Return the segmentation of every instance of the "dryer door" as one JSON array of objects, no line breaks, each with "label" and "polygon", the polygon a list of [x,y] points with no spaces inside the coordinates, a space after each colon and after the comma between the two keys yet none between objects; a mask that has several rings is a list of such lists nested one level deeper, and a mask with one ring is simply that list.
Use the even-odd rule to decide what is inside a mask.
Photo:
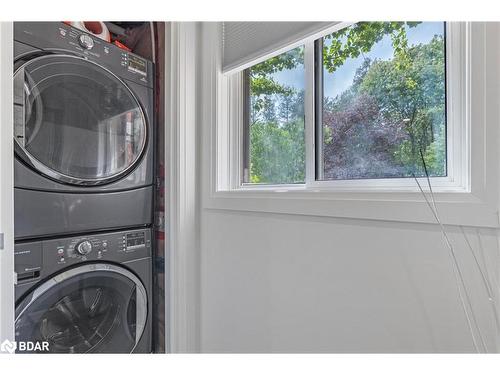
[{"label": "dryer door", "polygon": [[118,179],[132,170],[141,157],[145,147],[147,136],[147,124],[142,108],[125,83],[108,70],[90,61],[77,57],[65,55],[45,55],[28,61],[19,67],[14,74],[14,132],[16,152],[23,160],[38,172],[60,182],[76,185],[95,185],[104,184]]},{"label": "dryer door", "polygon": [[17,342],[32,342],[39,343],[38,351],[47,341],[49,353],[132,353],[139,341],[145,328],[147,316],[147,296],[145,288],[138,278],[128,270],[119,266],[101,263],[103,264],[89,264],[68,270],[46,281],[26,296],[16,308],[15,333]]}]

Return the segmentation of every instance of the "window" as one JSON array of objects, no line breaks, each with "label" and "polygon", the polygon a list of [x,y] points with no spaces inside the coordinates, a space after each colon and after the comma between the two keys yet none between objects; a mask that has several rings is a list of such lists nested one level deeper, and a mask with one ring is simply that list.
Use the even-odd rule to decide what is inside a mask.
[{"label": "window", "polygon": [[[205,174],[203,189],[204,207],[208,209],[307,215],[327,217],[434,223],[435,219],[412,175],[422,176],[423,172],[419,157],[421,148],[431,176],[431,183],[442,222],[446,224],[498,227],[498,178],[496,162],[499,158],[498,135],[498,92],[492,89],[498,80],[498,61],[499,25],[486,22],[409,23],[388,25],[400,31],[373,38],[374,42],[359,53],[363,61],[368,54],[374,60],[388,63],[395,58],[395,54],[421,51],[432,40],[437,43],[430,57],[419,61],[417,72],[426,72],[417,83],[423,84],[424,89],[440,93],[439,101],[421,100],[416,109],[425,113],[427,136],[419,139],[427,142],[415,143],[419,151],[412,162],[395,164],[405,159],[387,159],[395,153],[387,153],[381,169],[372,175],[368,169],[352,169],[353,161],[325,166],[323,137],[328,143],[333,135],[323,130],[323,94],[332,97],[328,92],[332,77],[317,77],[332,74],[337,86],[341,83],[341,68],[325,72],[323,50],[318,44],[326,45],[344,29],[343,40],[358,24],[339,22],[329,24],[306,35],[286,38],[259,54],[253,51],[224,69],[225,55],[233,56],[223,48],[223,25],[204,25],[202,60],[204,75],[202,113],[209,125],[203,129],[203,162]],[[304,93],[304,182],[292,184],[285,182],[250,182],[250,171],[245,179],[243,174],[250,158],[250,148],[244,146],[249,138],[249,120],[250,98],[250,77],[248,68],[299,46],[303,49]],[[382,54],[377,44],[388,42],[389,54]],[[403,51],[394,49],[393,38],[403,42]],[[408,136],[403,134],[396,145],[407,144]],[[263,33],[269,25],[252,24]],[[341,175],[344,166],[351,168],[351,175]],[[352,72],[344,86],[349,87],[354,81]],[[360,142],[361,148],[368,148],[373,144]],[[426,181],[420,180],[423,190],[428,190]],[[394,118],[383,112],[383,121]],[[398,167],[389,174],[387,165]],[[375,164],[375,158],[365,151],[371,162]],[[370,149],[384,154],[382,147]],[[428,92],[424,93],[416,99],[425,99]],[[358,144],[345,142],[351,149]],[[398,124],[405,125],[405,116]],[[409,97],[401,95],[402,103]],[[387,28],[387,23],[377,24]],[[404,31],[406,38],[400,39]]]},{"label": "window", "polygon": [[[313,181],[403,178],[425,175],[423,159],[430,177],[448,177],[447,142],[446,43],[445,22],[360,22],[340,29],[310,43],[264,61],[245,70],[243,76],[244,103],[243,110],[243,172],[241,180],[244,184],[307,184],[307,174]],[[304,116],[307,94],[306,87],[311,89],[313,117]],[[311,52],[313,69],[306,69],[305,55],[308,48]],[[315,139],[310,141],[312,157],[308,155],[307,135]],[[309,132],[305,131],[309,125],[315,130]],[[307,162],[308,157],[314,158],[312,163]],[[309,79],[315,84],[307,85]]]},{"label": "window", "polygon": [[322,180],[424,176],[422,157],[430,175],[434,177],[446,176],[445,30],[443,22],[361,22],[318,39],[315,46],[317,63],[316,78],[317,91],[316,102],[316,128],[318,143],[316,150],[316,178]]},{"label": "window", "polygon": [[304,47],[300,47],[267,60],[248,69],[244,72],[245,92],[245,116],[244,123],[245,127],[244,138],[245,149],[243,161],[244,165],[243,182],[264,184],[303,183],[305,176],[304,99],[305,78],[304,65]]}]

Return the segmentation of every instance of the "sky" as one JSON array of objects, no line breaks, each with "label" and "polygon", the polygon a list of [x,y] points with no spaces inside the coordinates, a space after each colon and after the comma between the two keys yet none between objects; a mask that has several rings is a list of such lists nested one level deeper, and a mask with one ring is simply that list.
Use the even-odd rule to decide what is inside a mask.
[{"label": "sky", "polygon": [[[345,63],[333,73],[324,72],[324,92],[325,96],[334,97],[344,91],[351,85],[357,68],[361,65],[365,57],[372,59],[379,58],[377,59],[388,60],[393,57],[393,50],[390,36],[386,36],[373,46],[370,52],[357,58],[348,58]],[[432,39],[434,35],[442,35],[444,30],[444,24],[441,22],[423,22],[415,27],[407,28],[407,34],[409,45],[414,45],[422,43],[427,43]],[[296,88],[298,90],[304,89],[305,85],[305,80],[304,67],[300,66],[294,69],[282,71],[275,74],[273,76],[277,82]]]}]

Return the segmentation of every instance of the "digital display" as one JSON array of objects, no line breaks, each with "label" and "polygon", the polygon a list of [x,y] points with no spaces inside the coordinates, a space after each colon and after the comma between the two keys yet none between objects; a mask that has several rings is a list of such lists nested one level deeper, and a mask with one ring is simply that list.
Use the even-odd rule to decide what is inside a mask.
[{"label": "digital display", "polygon": [[129,54],[128,59],[128,69],[135,72],[145,75],[146,75],[146,61],[138,57]]},{"label": "digital display", "polygon": [[135,233],[127,234],[127,248],[140,246],[145,245],[145,234],[142,232],[138,232],[140,233]]}]

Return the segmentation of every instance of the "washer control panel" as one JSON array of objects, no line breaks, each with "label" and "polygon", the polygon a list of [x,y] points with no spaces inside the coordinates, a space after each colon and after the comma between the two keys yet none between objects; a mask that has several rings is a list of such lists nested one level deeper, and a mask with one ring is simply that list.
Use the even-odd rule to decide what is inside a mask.
[{"label": "washer control panel", "polygon": [[92,251],[92,244],[90,241],[86,240],[85,240],[83,241],[82,241],[76,245],[75,249],[79,254],[84,256],[88,254]]},{"label": "washer control panel", "polygon": [[79,37],[79,42],[80,46],[84,48],[89,50],[93,48],[94,44],[94,40],[87,34],[81,34]]},{"label": "washer control panel", "polygon": [[147,258],[151,256],[151,228],[138,229],[108,233],[91,234],[30,242],[16,243],[15,248],[15,269],[18,276],[18,283],[29,283],[72,265],[87,261],[105,261],[121,263]]},{"label": "washer control panel", "polygon": [[126,261],[133,258],[149,256],[151,249],[151,235],[149,229],[118,232],[107,234],[99,234],[87,235],[55,240],[44,241],[43,244],[45,254],[53,254],[52,260],[61,265],[65,264],[91,260],[104,260],[120,262]]}]

